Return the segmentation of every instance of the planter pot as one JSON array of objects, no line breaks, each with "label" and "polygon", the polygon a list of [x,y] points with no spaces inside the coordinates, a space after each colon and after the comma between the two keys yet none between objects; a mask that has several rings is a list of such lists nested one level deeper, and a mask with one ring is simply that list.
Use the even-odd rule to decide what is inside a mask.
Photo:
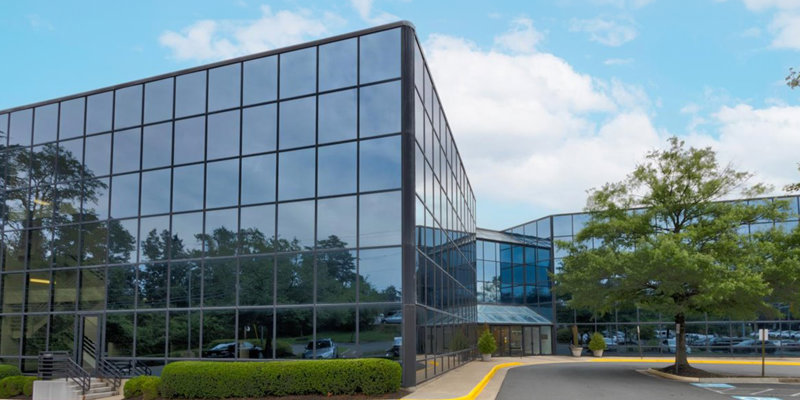
[{"label": "planter pot", "polygon": [[493,355],[486,353],[488,354],[481,354],[481,357],[482,361],[491,361],[491,356]]},{"label": "planter pot", "polygon": [[597,357],[602,357],[604,350],[600,349],[601,350],[594,350],[592,351],[594,356]]},{"label": "planter pot", "polygon": [[573,357],[580,357],[582,353],[583,348],[579,346],[570,346],[571,354],[572,352]]}]

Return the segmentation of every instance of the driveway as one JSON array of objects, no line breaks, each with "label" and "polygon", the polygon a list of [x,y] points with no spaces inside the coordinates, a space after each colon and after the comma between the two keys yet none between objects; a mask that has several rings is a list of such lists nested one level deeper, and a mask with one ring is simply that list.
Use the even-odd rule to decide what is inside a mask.
[{"label": "driveway", "polygon": [[[568,363],[524,366],[509,370],[497,396],[498,400],[545,399],[586,399],[599,400],[603,399],[626,400],[657,399],[683,399],[716,400],[745,398],[760,399],[782,399],[793,400],[800,399],[800,385],[776,384],[730,384],[726,386],[700,385],[662,379],[643,374],[636,371],[661,366],[653,363]],[[761,370],[754,371],[755,366],[724,365],[698,365],[698,367],[717,372],[745,375],[754,375]],[[768,375],[800,375],[800,366],[768,366]]]}]

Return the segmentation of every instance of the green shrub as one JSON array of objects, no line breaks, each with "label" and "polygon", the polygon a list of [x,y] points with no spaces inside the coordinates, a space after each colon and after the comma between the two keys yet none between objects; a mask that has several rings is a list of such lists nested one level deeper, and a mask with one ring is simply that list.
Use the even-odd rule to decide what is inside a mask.
[{"label": "green shrub", "polygon": [[489,330],[485,329],[481,334],[478,340],[478,349],[481,354],[491,354],[495,352],[497,348],[496,340]]},{"label": "green shrub", "polygon": [[123,394],[125,398],[132,398],[140,396],[144,396],[145,400],[158,398],[159,392],[158,390],[160,385],[161,379],[155,376],[138,376],[128,380],[123,387]]},{"label": "green shrub", "polygon": [[590,341],[588,346],[590,350],[594,351],[601,350],[606,350],[606,344],[603,336],[599,332],[595,332],[591,337]]},{"label": "green shrub", "polygon": [[36,377],[25,377],[27,378],[24,384],[23,389],[23,395],[26,396],[31,397],[33,393],[33,382],[39,379]]},{"label": "green shrub", "polygon": [[394,392],[400,388],[401,368],[398,363],[383,359],[352,359],[343,360],[284,361],[235,363],[227,362],[201,362],[191,361],[170,363],[162,371],[161,396],[169,398],[239,398],[315,394],[328,395],[363,393],[367,395],[375,395]]},{"label": "green shrub", "polygon": [[6,377],[11,376],[20,376],[21,372],[18,367],[12,365],[0,364],[0,380]]},{"label": "green shrub", "polygon": [[30,392],[32,395],[32,382],[36,380],[36,377],[28,376],[8,376],[0,380],[0,398],[9,398],[21,395],[25,392],[27,386],[30,386]]}]

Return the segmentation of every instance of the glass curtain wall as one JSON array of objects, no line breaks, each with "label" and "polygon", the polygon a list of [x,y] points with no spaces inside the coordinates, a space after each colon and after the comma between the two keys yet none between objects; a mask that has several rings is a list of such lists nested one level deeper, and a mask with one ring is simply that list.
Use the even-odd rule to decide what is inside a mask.
[{"label": "glass curtain wall", "polygon": [[424,381],[469,361],[473,355],[476,341],[475,323],[477,319],[476,302],[475,241],[475,198],[420,47],[415,42],[413,103],[414,121],[414,155],[416,231],[416,382]]},{"label": "glass curtain wall", "polygon": [[[89,339],[108,359],[144,361],[157,367],[170,360],[203,358],[216,359],[365,357],[390,355],[400,335],[401,269],[401,41],[402,23],[387,28],[227,62],[27,108],[0,112],[0,165],[2,245],[0,276],[0,360],[35,371],[38,351],[65,350],[80,355]],[[474,224],[474,200],[458,160],[447,165],[450,199],[449,222],[451,242],[462,246]],[[465,276],[446,287],[459,297],[447,296],[448,311],[472,302],[471,252],[450,245],[446,273]],[[471,317],[451,311],[461,321]]]}]

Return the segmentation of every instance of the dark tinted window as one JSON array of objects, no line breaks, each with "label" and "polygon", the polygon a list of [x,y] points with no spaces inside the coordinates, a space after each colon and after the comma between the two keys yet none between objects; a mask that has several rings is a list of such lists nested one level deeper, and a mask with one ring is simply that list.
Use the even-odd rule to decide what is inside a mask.
[{"label": "dark tinted window", "polygon": [[401,126],[401,110],[400,103],[401,97],[399,81],[372,86],[365,87],[361,89],[360,105],[360,137],[365,137],[383,134],[400,132]]},{"label": "dark tinted window", "polygon": [[145,84],[144,122],[148,123],[161,121],[172,118],[173,106],[173,86],[174,78],[165,79]]},{"label": "dark tinted window", "polygon": [[[41,107],[37,107],[35,111],[34,136],[34,144],[56,141],[58,122],[58,104],[50,104]],[[3,126],[0,130],[6,130]]]},{"label": "dark tinted window", "polygon": [[199,209],[203,208],[203,198],[204,166],[200,164],[189,166],[174,168],[173,173],[174,184],[173,195],[173,211],[183,211]]},{"label": "dark tinted window", "polygon": [[391,137],[361,141],[360,146],[360,190],[365,191],[391,189],[400,187],[401,166],[401,145],[399,136],[393,136]]},{"label": "dark tinted window", "polygon": [[242,204],[264,203],[275,201],[275,176],[276,158],[274,154],[265,155],[242,158],[242,189],[241,200]]},{"label": "dark tinted window", "polygon": [[280,149],[285,149],[313,145],[316,140],[315,130],[316,122],[316,97],[309,97],[280,103],[280,114],[279,143]]},{"label": "dark tinted window", "polygon": [[275,150],[277,138],[277,108],[275,104],[244,108],[242,118],[242,154],[250,154],[271,151]]},{"label": "dark tinted window", "polygon": [[319,142],[324,143],[352,139],[356,138],[357,132],[357,110],[356,89],[331,93],[319,97]]},{"label": "dark tinted window", "polygon": [[230,157],[239,155],[240,118],[240,114],[239,110],[220,113],[208,115],[207,140],[209,144],[207,152],[207,160]]},{"label": "dark tinted window", "polygon": [[119,89],[115,93],[115,101],[114,112],[115,116],[114,129],[124,128],[141,124],[142,115],[142,85],[135,86]]},{"label": "dark tinted window", "polygon": [[275,100],[277,96],[277,56],[272,56],[244,62],[243,67],[244,85],[243,100],[246,105]]},{"label": "dark tinted window", "polygon": [[112,92],[106,92],[88,97],[86,115],[86,133],[89,134],[111,130],[112,105],[113,101]]},{"label": "dark tinted window", "polygon": [[143,141],[142,168],[146,169],[150,168],[166,166],[170,165],[172,156],[172,122],[161,123],[161,124],[146,126],[143,130]]},{"label": "dark tinted window", "polygon": [[150,214],[156,214],[169,212],[170,208],[170,189],[171,169],[162,169],[142,173],[142,187],[141,214],[145,215]]},{"label": "dark tinted window", "polygon": [[111,133],[102,135],[87,137],[85,141],[86,151],[85,164],[86,168],[96,176],[108,175],[110,171],[111,151]]},{"label": "dark tinted window", "polygon": [[59,133],[60,139],[75,137],[83,135],[84,126],[85,100],[84,98],[76,98],[78,99],[69,100],[61,103]]},{"label": "dark tinted window", "polygon": [[357,161],[356,152],[356,142],[327,146],[323,146],[319,147],[318,163],[318,196],[324,196],[356,192],[356,165]]},{"label": "dark tinted window", "polygon": [[401,46],[400,33],[400,28],[387,31],[380,32],[360,37],[360,83],[367,83],[386,79],[395,78],[400,76],[400,44]]},{"label": "dark tinted window", "polygon": [[241,64],[235,64],[214,68],[209,70],[209,92],[208,111],[213,111],[236,107],[240,106],[240,84]]},{"label": "dark tinted window", "polygon": [[280,90],[281,98],[287,98],[312,93],[316,90],[316,48],[312,47],[287,53],[280,54]]},{"label": "dark tinted window", "polygon": [[357,75],[357,38],[345,40],[331,43],[319,47],[319,85],[320,91],[324,91],[344,87],[356,85]]},{"label": "dark tinted window", "polygon": [[205,111],[206,95],[206,71],[201,71],[176,77],[175,117],[181,117],[203,113]]},{"label": "dark tinted window", "polygon": [[206,181],[207,188],[206,193],[206,208],[230,206],[238,205],[239,162],[238,159],[229,160],[210,163],[207,164],[206,169],[207,176]]},{"label": "dark tinted window", "polygon": [[200,117],[176,121],[174,127],[174,163],[179,164],[200,161],[204,159],[205,143],[205,117]]},{"label": "dark tinted window", "polygon": [[32,137],[33,109],[28,109],[24,110],[18,111],[12,113],[10,118],[9,141],[9,145],[15,145],[30,146]]},{"label": "dark tinted window", "polygon": [[280,153],[278,158],[279,166],[279,185],[278,194],[280,200],[287,200],[312,197],[315,195],[315,152],[313,148],[303,150],[284,152]]},{"label": "dark tinted window", "polygon": [[138,128],[128,130],[115,132],[113,139],[114,140],[113,171],[115,173],[127,172],[137,170],[141,167],[139,161],[141,129]]}]

